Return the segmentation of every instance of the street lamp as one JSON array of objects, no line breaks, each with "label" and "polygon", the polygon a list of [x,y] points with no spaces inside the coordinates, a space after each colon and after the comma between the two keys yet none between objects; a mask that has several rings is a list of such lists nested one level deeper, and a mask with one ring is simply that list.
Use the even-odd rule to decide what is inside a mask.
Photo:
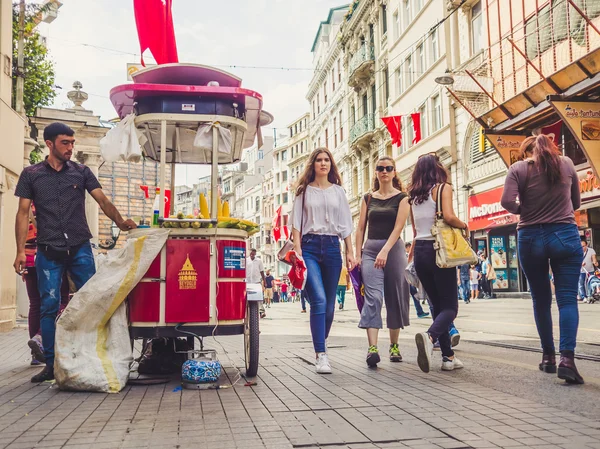
[{"label": "street lamp", "polygon": [[453,76],[449,73],[448,74],[437,77],[436,77],[434,81],[438,84],[444,86],[448,86],[454,84],[454,80]]}]

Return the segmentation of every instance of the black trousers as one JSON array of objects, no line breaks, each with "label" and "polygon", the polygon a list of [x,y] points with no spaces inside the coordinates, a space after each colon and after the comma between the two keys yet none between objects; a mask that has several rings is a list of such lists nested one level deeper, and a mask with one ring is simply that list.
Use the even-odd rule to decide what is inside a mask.
[{"label": "black trousers", "polygon": [[436,253],[433,247],[433,241],[423,240],[415,241],[414,258],[416,272],[433,306],[433,322],[428,331],[434,342],[439,340],[442,356],[454,356],[448,330],[457,315],[458,309],[458,300],[456,268],[439,268],[436,263]]}]

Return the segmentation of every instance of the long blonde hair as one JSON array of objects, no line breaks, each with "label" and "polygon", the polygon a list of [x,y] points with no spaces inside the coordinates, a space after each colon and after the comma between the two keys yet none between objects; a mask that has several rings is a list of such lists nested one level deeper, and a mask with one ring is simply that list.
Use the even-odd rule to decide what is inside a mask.
[{"label": "long blonde hair", "polygon": [[314,150],[311,154],[308,162],[296,185],[296,196],[301,195],[306,189],[309,184],[315,180],[315,172],[314,165],[317,158],[321,153],[326,153],[330,160],[331,165],[327,180],[333,184],[342,185],[341,178],[331,152],[326,147],[321,147]]},{"label": "long blonde hair", "polygon": [[[389,156],[381,156],[377,161],[377,163],[385,161],[391,162],[394,168],[395,174],[392,180],[393,187],[401,191],[404,191],[401,181],[397,173],[395,160]],[[380,190],[380,183],[376,173],[373,182],[373,192]]]}]

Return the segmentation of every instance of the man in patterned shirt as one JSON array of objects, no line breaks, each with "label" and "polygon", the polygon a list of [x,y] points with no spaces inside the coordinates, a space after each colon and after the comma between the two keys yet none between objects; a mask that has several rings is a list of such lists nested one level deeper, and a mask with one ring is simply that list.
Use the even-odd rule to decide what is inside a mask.
[{"label": "man in patterned shirt", "polygon": [[92,235],[89,229],[85,213],[85,190],[91,195],[107,216],[113,220],[121,230],[126,231],[136,227],[135,221],[123,219],[115,207],[105,196],[97,179],[88,167],[71,161],[75,143],[74,132],[68,125],[56,122],[44,128],[44,139],[50,155],[43,162],[24,168],[14,194],[20,198],[15,227],[17,246],[17,254],[14,265],[16,272],[22,275],[26,270],[25,244],[27,237],[30,206],[35,203],[38,228],[36,265],[39,292],[41,297],[41,328],[46,364],[44,370],[32,377],[31,382],[41,382],[54,379],[54,359],[55,323],[60,303],[60,289],[64,272],[68,271],[78,290],[95,274],[95,265],[90,242]]}]

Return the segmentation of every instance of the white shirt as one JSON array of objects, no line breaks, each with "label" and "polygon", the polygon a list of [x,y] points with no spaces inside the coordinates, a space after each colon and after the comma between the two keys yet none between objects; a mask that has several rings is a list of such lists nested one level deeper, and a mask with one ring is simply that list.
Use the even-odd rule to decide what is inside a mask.
[{"label": "white shirt", "polygon": [[[343,239],[351,235],[353,226],[351,213],[344,189],[338,185],[334,184],[326,189],[322,189],[315,187],[309,185],[304,193],[295,197],[291,217],[291,221],[293,228],[299,231],[302,227],[302,235],[309,234],[332,235],[336,235]],[[304,214],[302,210],[303,196],[306,195],[306,199],[304,202]]]},{"label": "white shirt", "polygon": [[255,257],[253,261],[250,257],[247,257],[246,262],[246,281],[249,283],[261,283],[262,281],[261,271],[264,271],[264,267],[262,262],[260,258]]},{"label": "white shirt", "polygon": [[436,201],[432,199],[431,190],[427,198],[422,204],[412,204],[412,210],[416,232],[415,240],[435,240],[431,232],[435,219],[435,215],[437,211]]},{"label": "white shirt", "polygon": [[[583,268],[589,272],[593,273],[594,269],[594,267],[592,257],[592,256],[597,254],[596,253],[592,248],[588,247],[583,250],[584,254],[583,264]],[[582,270],[582,272],[586,272],[584,271]]]}]

